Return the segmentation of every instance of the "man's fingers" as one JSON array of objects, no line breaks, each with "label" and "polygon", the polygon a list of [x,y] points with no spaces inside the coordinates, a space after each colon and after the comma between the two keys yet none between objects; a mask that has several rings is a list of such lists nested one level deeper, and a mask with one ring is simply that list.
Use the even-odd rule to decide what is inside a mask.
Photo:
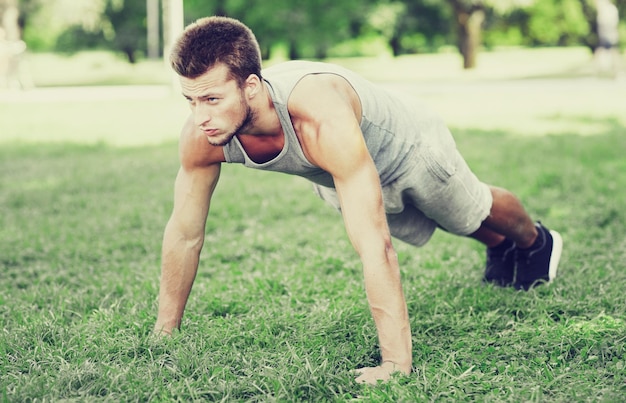
[{"label": "man's fingers", "polygon": [[364,368],[360,368],[353,370],[353,373],[356,375],[360,375],[364,373],[368,368],[369,367],[362,367]]},{"label": "man's fingers", "polygon": [[391,372],[385,368],[378,366],[376,367],[367,367],[361,368],[354,370],[355,373],[360,375],[354,380],[358,383],[374,385],[379,381],[385,381],[389,380],[391,376]]}]

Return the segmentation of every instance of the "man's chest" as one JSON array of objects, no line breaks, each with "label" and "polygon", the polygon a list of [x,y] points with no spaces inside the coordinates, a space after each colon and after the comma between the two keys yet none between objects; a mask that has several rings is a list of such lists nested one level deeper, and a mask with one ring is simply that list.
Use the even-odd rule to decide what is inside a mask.
[{"label": "man's chest", "polygon": [[259,164],[265,163],[277,157],[283,149],[285,142],[283,133],[282,132],[278,135],[274,136],[259,136],[243,135],[238,137],[239,141],[250,159],[256,163]]}]

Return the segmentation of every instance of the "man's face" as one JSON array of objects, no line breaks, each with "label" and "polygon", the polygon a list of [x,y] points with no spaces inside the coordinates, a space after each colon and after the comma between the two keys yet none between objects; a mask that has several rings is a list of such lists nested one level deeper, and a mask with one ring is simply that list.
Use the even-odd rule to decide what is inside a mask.
[{"label": "man's face", "polygon": [[229,143],[234,136],[241,134],[250,127],[254,120],[252,111],[246,100],[244,91],[239,88],[235,80],[229,78],[228,69],[225,65],[218,64],[199,77],[193,79],[182,77],[180,79],[183,94],[189,103],[193,114],[195,123],[206,136],[210,144],[217,146],[223,146]]}]

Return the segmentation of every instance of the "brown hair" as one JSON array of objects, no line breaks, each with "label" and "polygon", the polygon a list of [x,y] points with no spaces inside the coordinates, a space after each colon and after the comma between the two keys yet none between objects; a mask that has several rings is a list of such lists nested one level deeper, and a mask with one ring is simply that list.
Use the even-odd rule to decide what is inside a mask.
[{"label": "brown hair", "polygon": [[184,77],[193,79],[203,74],[218,63],[222,63],[228,67],[232,77],[241,86],[250,74],[254,74],[261,78],[261,57],[258,43],[252,31],[241,22],[231,18],[214,16],[200,19],[186,27],[182,35],[173,46],[170,56],[170,60],[172,67],[177,74]]}]

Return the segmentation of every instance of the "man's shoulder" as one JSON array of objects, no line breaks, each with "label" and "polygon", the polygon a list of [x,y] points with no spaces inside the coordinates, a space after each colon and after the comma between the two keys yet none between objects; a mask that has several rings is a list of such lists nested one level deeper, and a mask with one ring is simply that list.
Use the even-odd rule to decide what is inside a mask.
[{"label": "man's shoulder", "polygon": [[206,136],[193,124],[189,121],[187,121],[181,133],[179,141],[179,152],[181,164],[189,168],[200,168],[220,163],[225,161],[223,147],[211,145],[207,140]]}]

